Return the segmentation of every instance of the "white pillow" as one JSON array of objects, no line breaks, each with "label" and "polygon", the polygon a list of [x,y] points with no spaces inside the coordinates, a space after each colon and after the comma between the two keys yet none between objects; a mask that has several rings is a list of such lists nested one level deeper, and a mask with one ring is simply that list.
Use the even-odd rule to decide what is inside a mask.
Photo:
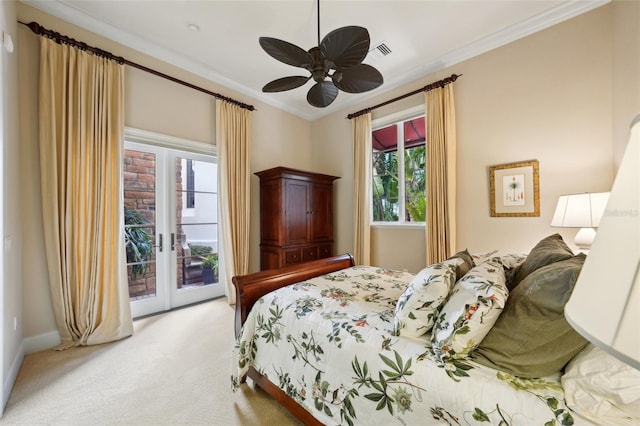
[{"label": "white pillow", "polygon": [[567,365],[561,380],[565,393],[566,405],[573,410],[588,417],[597,418],[597,423],[601,425],[640,425],[640,371],[624,363],[597,347],[590,344],[573,358]]},{"label": "white pillow", "polygon": [[504,268],[499,258],[492,258],[477,266],[472,269],[456,283],[433,326],[432,339],[433,348],[441,358],[464,358],[479,345],[496,321],[505,305],[508,295],[505,280]]},{"label": "white pillow", "polygon": [[426,267],[415,276],[400,297],[396,305],[394,320],[394,334],[413,338],[418,337],[428,332],[433,326],[438,309],[446,299],[456,280],[456,267],[464,261],[459,258],[453,258]]}]

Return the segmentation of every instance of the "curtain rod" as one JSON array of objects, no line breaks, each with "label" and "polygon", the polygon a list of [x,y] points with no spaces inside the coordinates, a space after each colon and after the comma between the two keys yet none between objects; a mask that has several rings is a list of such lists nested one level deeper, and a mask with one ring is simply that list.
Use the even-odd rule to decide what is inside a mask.
[{"label": "curtain rod", "polygon": [[208,90],[176,78],[128,60],[120,56],[116,56],[109,52],[96,47],[90,46],[83,42],[78,41],[74,39],[43,27],[36,22],[26,23],[19,21],[17,21],[31,29],[35,34],[48,37],[50,39],[54,40],[59,44],[63,43],[77,48],[81,50],[88,51],[98,56],[124,64],[141,70],[185,86],[238,106],[249,111],[254,111],[256,107]]},{"label": "curtain rod", "polygon": [[423,92],[430,91],[434,89],[443,87],[446,85],[456,81],[461,75],[452,74],[451,76],[446,78],[429,84],[421,88],[405,94],[384,102],[368,108],[366,108],[357,112],[350,114],[345,118],[352,119],[370,112],[373,110],[378,108],[406,98],[413,95]]}]

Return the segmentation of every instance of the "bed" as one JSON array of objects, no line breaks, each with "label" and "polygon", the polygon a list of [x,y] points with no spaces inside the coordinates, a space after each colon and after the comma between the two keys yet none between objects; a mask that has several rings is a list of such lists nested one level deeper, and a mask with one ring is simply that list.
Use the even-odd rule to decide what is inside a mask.
[{"label": "bed", "polygon": [[[509,328],[509,318],[501,326],[499,320],[509,293],[506,281],[520,274],[521,286],[526,276],[547,265],[528,265],[542,262],[532,256],[512,255],[476,258],[468,266],[455,259],[431,266],[416,274],[369,266],[355,265],[352,257],[347,254],[276,270],[264,271],[232,278],[236,289],[236,344],[233,351],[231,381],[235,390],[249,377],[305,424],[392,425],[441,424],[460,425],[467,424],[542,425],[607,424],[576,413],[566,406],[560,370],[544,376],[526,378],[515,373],[491,355],[491,347],[483,348],[478,341],[501,339],[499,331],[494,337],[492,329]],[[430,296],[406,316],[400,312],[411,299],[407,294],[418,278],[434,289],[436,280],[451,280],[445,296]],[[464,291],[451,286],[464,284],[463,276],[479,303],[475,305],[464,302]],[[564,358],[572,358],[588,345],[578,339],[575,347],[562,349]],[[448,306],[461,297],[464,310],[449,318]],[[421,323],[432,322],[429,332],[407,324],[422,314]],[[438,299],[439,307],[425,316],[425,307]],[[576,337],[561,334],[559,338],[564,342]],[[555,263],[576,258],[571,253]],[[508,355],[507,364],[522,354]],[[433,335],[445,335],[444,340]]]}]

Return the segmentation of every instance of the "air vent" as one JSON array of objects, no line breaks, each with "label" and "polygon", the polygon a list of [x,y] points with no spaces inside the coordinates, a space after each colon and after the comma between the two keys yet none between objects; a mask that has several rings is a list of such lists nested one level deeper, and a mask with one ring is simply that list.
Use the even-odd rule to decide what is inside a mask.
[{"label": "air vent", "polygon": [[382,58],[392,53],[392,51],[387,44],[384,41],[379,43],[375,46],[369,50],[369,53],[373,55],[373,57]]},{"label": "air vent", "polygon": [[379,44],[373,49],[377,49],[383,56],[386,56],[390,54],[391,53],[391,49],[383,42]]}]

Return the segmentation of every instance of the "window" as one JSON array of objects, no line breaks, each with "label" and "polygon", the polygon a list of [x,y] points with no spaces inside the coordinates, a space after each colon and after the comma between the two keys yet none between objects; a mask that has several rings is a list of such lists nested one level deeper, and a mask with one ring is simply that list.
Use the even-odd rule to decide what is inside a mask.
[{"label": "window", "polygon": [[425,143],[425,120],[424,115],[402,120],[374,129],[372,133],[372,217],[373,223],[424,223],[426,210],[425,191],[426,178],[425,173],[426,152]]},{"label": "window", "polygon": [[186,163],[186,185],[187,189],[186,194],[186,208],[195,208],[195,194],[194,190],[195,186],[195,175],[193,167],[193,160],[187,158]]}]

